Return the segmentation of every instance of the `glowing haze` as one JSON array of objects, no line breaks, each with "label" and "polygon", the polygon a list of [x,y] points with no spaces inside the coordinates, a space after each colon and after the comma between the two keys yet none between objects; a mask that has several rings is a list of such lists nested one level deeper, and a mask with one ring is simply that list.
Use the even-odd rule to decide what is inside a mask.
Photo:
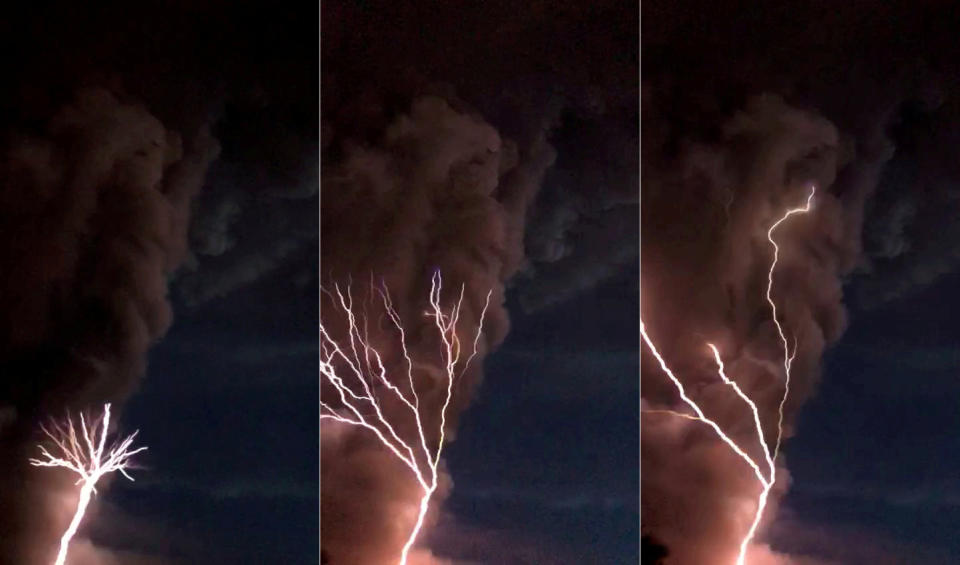
[{"label": "glowing haze", "polygon": [[61,538],[55,565],[65,565],[70,544],[80,525],[100,479],[110,473],[119,472],[129,480],[134,479],[125,471],[132,466],[131,457],[147,449],[147,447],[131,448],[138,431],[107,447],[107,439],[110,423],[110,403],[103,406],[103,414],[89,425],[81,411],[79,430],[70,417],[62,424],[54,422],[50,426],[42,428],[45,435],[57,448],[53,454],[40,444],[41,457],[28,460],[32,466],[64,468],[78,475],[79,497],[76,509],[68,526]]}]

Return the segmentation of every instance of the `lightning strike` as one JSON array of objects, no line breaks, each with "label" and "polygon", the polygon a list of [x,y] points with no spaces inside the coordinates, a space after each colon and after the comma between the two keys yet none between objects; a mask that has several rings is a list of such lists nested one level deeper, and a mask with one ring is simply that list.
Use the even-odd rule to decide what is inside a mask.
[{"label": "lightning strike", "polygon": [[54,456],[42,445],[38,446],[43,459],[28,459],[31,465],[41,467],[59,467],[67,469],[80,476],[76,484],[81,485],[79,501],[73,517],[61,539],[55,565],[65,565],[70,543],[77,531],[92,497],[96,492],[96,484],[104,475],[117,471],[130,480],[135,480],[125,471],[132,466],[130,459],[134,455],[148,449],[146,446],[131,450],[137,431],[107,448],[107,438],[110,419],[110,404],[106,403],[104,407],[102,416],[88,426],[84,414],[80,414],[80,433],[69,416],[65,425],[54,422],[51,427],[41,426],[42,432],[55,444],[59,451],[58,456]]},{"label": "lightning strike", "polygon": [[811,185],[811,190],[804,207],[790,209],[776,222],[768,229],[767,238],[774,249],[774,257],[768,275],[768,284],[766,294],[766,298],[771,308],[772,319],[776,326],[783,345],[784,359],[785,390],[778,408],[778,428],[774,451],[774,458],[779,453],[782,437],[783,409],[789,394],[790,378],[790,370],[797,350],[795,344],[793,354],[790,353],[786,336],[777,316],[776,304],[772,297],[773,277],[777,262],[779,258],[779,246],[773,238],[773,233],[776,228],[794,214],[808,213],[811,209],[816,189],[816,185]]},{"label": "lightning strike", "polygon": [[[708,425],[731,450],[749,465],[761,486],[761,491],[758,496],[755,514],[750,526],[740,544],[736,565],[744,565],[746,561],[746,552],[756,533],[771,491],[776,482],[776,460],[781,446],[783,433],[783,409],[790,392],[790,380],[792,364],[797,352],[796,338],[791,352],[786,334],[777,316],[776,304],[773,298],[773,282],[775,270],[779,259],[779,247],[773,236],[774,231],[793,215],[808,213],[811,209],[816,187],[812,186],[804,206],[787,210],[767,231],[767,239],[773,247],[773,257],[768,274],[768,282],[765,297],[771,309],[772,317],[783,346],[784,391],[778,406],[778,421],[773,450],[766,441],[757,406],[734,381],[727,377],[720,353],[714,344],[707,343],[717,365],[717,372],[723,383],[732,388],[735,393],[751,410],[756,434],[763,454],[762,462],[749,455],[744,448],[727,435],[715,421],[707,417],[697,403],[688,397],[682,384],[669,367],[649,336],[642,320],[640,326],[641,336],[657,360],[661,368],[677,388],[682,400],[694,411],[695,415],[669,410],[645,410],[644,412],[666,414],[702,422]],[[766,476],[760,467],[764,462],[767,469]]]},{"label": "lightning strike", "polygon": [[[406,370],[406,392],[391,379],[380,355],[366,337],[365,320],[362,333],[354,311],[353,300],[348,286],[346,295],[335,285],[335,301],[347,317],[349,338],[339,344],[320,323],[321,349],[320,373],[337,393],[342,408],[338,411],[321,399],[321,421],[327,419],[367,429],[411,471],[422,491],[416,522],[402,549],[398,564],[406,565],[409,553],[422,528],[432,497],[438,486],[439,472],[438,468],[445,440],[446,416],[453,394],[454,381],[464,373],[477,352],[485,316],[492,292],[488,292],[473,341],[471,354],[461,363],[462,348],[457,329],[466,286],[461,286],[458,301],[445,313],[440,303],[442,279],[438,271],[431,279],[430,308],[423,314],[432,319],[441,340],[441,354],[445,384],[445,395],[439,415],[432,424],[437,426],[438,441],[433,449],[424,428],[431,423],[420,407],[420,399],[413,377],[414,363],[409,354],[404,328],[385,288],[378,291],[387,315],[397,331]],[[390,392],[405,408],[415,424],[417,437],[404,439],[398,429],[399,423],[388,418],[381,407],[381,401],[375,391],[378,387]]]}]

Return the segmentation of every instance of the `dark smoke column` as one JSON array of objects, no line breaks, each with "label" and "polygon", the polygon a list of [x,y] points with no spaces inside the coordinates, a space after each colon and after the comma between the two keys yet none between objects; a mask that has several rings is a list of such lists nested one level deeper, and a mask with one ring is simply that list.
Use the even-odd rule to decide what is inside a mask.
[{"label": "dark smoke column", "polygon": [[[756,438],[749,439],[752,413],[734,396],[729,396],[703,341],[710,340],[722,351],[726,372],[756,404],[768,444],[781,423],[780,408],[785,388],[784,339],[795,357],[790,364],[790,395],[782,406],[783,448],[777,462],[776,481],[746,561],[752,565],[781,564],[790,558],[776,551],[765,536],[789,484],[789,440],[797,413],[816,388],[823,349],[840,337],[846,323],[841,280],[857,262],[862,204],[874,186],[864,172],[876,169],[869,155],[853,161],[844,151],[841,134],[833,123],[814,111],[798,108],[771,94],[754,96],[716,125],[716,137],[694,136],[671,124],[663,107],[672,99],[652,89],[646,100],[642,208],[642,314],[647,327],[655,329],[665,357],[675,363],[672,368],[704,403],[703,408],[740,442],[749,441],[754,454],[760,453]],[[645,528],[670,549],[670,561],[680,565],[736,561],[740,544],[755,515],[758,485],[705,425],[678,417],[645,417],[641,430],[642,520]],[[680,406],[651,355],[644,351],[641,380],[643,403],[657,408]],[[776,228],[779,256],[771,286],[780,333],[765,296],[773,257],[768,230],[783,212],[810,195],[810,184],[817,185],[812,210]]]},{"label": "dark smoke column", "polygon": [[[470,369],[458,380],[447,415],[447,438],[452,438],[457,418],[478,381],[481,357],[500,344],[508,328],[507,313],[503,305],[504,282],[519,269],[522,258],[522,222],[528,205],[553,157],[553,150],[541,139],[522,151],[479,117],[456,109],[447,99],[429,96],[414,99],[375,134],[372,143],[360,144],[331,130],[321,173],[321,271],[326,288],[352,280],[356,297],[367,293],[360,287],[373,276],[376,284],[389,288],[394,306],[405,331],[411,359],[436,359],[434,321],[423,316],[431,275],[442,271],[445,289],[466,289],[460,317],[463,327],[476,328],[490,292],[479,352]],[[321,429],[321,543],[324,554],[336,565],[371,565],[396,562],[413,522],[402,517],[416,518],[421,493],[408,470],[367,431],[324,423]],[[413,373],[423,413],[438,415],[444,395],[442,366],[418,365]],[[376,344],[388,369],[403,372],[403,357],[386,323],[369,325],[369,340]],[[436,520],[436,511],[451,483],[441,465],[441,481],[425,530]],[[320,303],[323,325],[332,330],[343,323],[329,303]],[[429,552],[411,553],[411,565],[435,562]],[[333,399],[335,392],[324,386],[320,396]]]},{"label": "dark smoke column", "polygon": [[99,406],[106,402],[123,403],[144,371],[146,351],[169,327],[172,311],[167,299],[167,279],[185,256],[190,201],[200,188],[208,165],[217,155],[218,145],[205,130],[185,142],[136,103],[122,101],[105,90],[87,89],[51,115],[45,124],[5,133],[0,161],[0,221],[3,231],[0,247],[0,467],[0,563],[31,565],[48,564],[56,553],[58,538],[66,526],[77,497],[72,477],[30,467],[27,461],[35,452],[40,422],[47,417]]}]

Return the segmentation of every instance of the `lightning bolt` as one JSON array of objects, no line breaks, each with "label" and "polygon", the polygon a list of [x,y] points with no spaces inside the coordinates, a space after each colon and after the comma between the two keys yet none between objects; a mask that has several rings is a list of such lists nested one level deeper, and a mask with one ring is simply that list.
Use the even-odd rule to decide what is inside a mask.
[{"label": "lightning bolt", "polygon": [[[370,343],[358,322],[349,288],[345,294],[336,285],[334,301],[347,316],[349,338],[339,343],[333,339],[321,323],[321,375],[335,390],[342,406],[338,411],[321,399],[321,420],[328,419],[363,428],[369,431],[412,472],[422,492],[417,520],[404,545],[399,560],[400,565],[406,564],[409,553],[419,535],[433,495],[438,486],[438,468],[445,441],[446,415],[452,399],[454,381],[464,373],[477,352],[485,316],[492,292],[488,292],[473,341],[471,354],[461,363],[462,346],[456,331],[464,298],[465,286],[461,286],[458,300],[446,313],[440,305],[442,281],[440,272],[435,272],[431,280],[430,307],[424,314],[433,319],[442,344],[441,353],[445,385],[445,396],[436,425],[439,438],[435,448],[431,448],[425,429],[425,414],[421,411],[420,400],[413,378],[413,363],[408,350],[404,328],[386,289],[378,289],[387,315],[397,331],[406,369],[406,392],[390,379],[380,354]],[[375,393],[376,388],[386,389],[399,401],[415,422],[416,439],[404,439],[398,431],[398,422],[391,421],[381,408],[381,401]]]},{"label": "lightning bolt", "polygon": [[52,423],[50,428],[41,425],[42,432],[56,445],[59,456],[54,456],[43,445],[39,446],[43,459],[28,459],[31,465],[41,467],[59,467],[67,469],[80,476],[76,484],[81,485],[79,501],[73,517],[61,540],[55,565],[64,565],[70,543],[77,531],[92,497],[96,492],[96,484],[104,475],[117,471],[130,480],[135,480],[125,471],[132,466],[130,459],[135,454],[147,450],[147,446],[130,450],[138,431],[106,448],[110,417],[110,404],[106,403],[104,407],[102,416],[89,425],[81,412],[79,432],[68,414],[66,424]]},{"label": "lightning bolt", "polygon": [[768,229],[767,238],[774,250],[774,257],[768,275],[768,284],[766,294],[767,301],[771,308],[772,318],[776,326],[783,345],[784,359],[785,390],[778,408],[778,429],[774,452],[774,458],[779,453],[782,437],[783,409],[789,394],[790,378],[790,372],[796,352],[796,345],[792,354],[790,353],[786,336],[777,316],[776,304],[772,297],[773,281],[773,276],[779,256],[779,246],[773,238],[773,231],[793,215],[810,212],[812,205],[812,200],[815,194],[816,186],[811,184],[811,190],[804,206],[789,210],[776,222]]},{"label": "lightning bolt", "polygon": [[[772,317],[783,346],[784,391],[778,406],[778,419],[776,435],[772,451],[765,437],[757,406],[749,396],[744,393],[737,383],[727,377],[720,353],[715,344],[707,343],[717,365],[717,372],[723,383],[731,388],[734,392],[751,410],[757,439],[763,452],[763,462],[749,455],[743,447],[726,434],[716,422],[706,416],[698,404],[687,395],[682,383],[670,369],[648,334],[642,319],[640,326],[642,338],[657,360],[661,368],[677,389],[682,400],[694,411],[694,415],[670,410],[644,410],[645,413],[661,413],[706,423],[732,451],[749,465],[761,486],[753,521],[740,544],[736,565],[745,565],[747,548],[755,536],[770,493],[776,482],[776,460],[781,446],[783,434],[783,410],[790,392],[790,381],[792,364],[797,352],[796,341],[791,353],[786,334],[777,316],[776,304],[773,298],[773,287],[774,275],[779,258],[779,247],[773,236],[774,231],[793,215],[804,214],[811,210],[816,187],[812,186],[804,206],[787,210],[767,231],[767,239],[773,247],[773,257],[768,274],[768,282],[765,297],[771,308]],[[765,475],[761,467],[765,465],[767,471]]]}]

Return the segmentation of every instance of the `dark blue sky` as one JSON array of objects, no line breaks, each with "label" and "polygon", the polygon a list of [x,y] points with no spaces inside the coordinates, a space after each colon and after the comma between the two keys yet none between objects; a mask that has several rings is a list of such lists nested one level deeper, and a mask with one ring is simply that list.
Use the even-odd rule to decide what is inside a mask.
[{"label": "dark blue sky", "polygon": [[[54,23],[47,13],[9,22],[11,85],[31,86],[3,100],[30,99],[22,119],[33,127],[46,122],[48,94],[103,80],[141,101],[170,128],[189,133],[209,121],[222,143],[224,168],[213,174],[197,209],[221,211],[236,205],[253,212],[233,231],[245,233],[253,263],[297,263],[196,307],[175,299],[176,320],[168,335],[151,351],[148,375],[118,419],[151,447],[133,484],[117,479],[85,533],[105,546],[205,563],[316,563],[318,488],[317,294],[315,272],[313,201],[295,195],[315,187],[319,141],[316,13],[200,2],[188,9],[138,8],[130,15],[71,4]],[[898,156],[886,166],[878,195],[897,195],[867,214],[867,257],[880,263],[898,256],[946,260],[935,269],[955,270],[956,145],[960,137],[954,21],[905,3],[849,4],[825,10],[817,2],[737,11],[715,2],[652,2],[646,11],[645,82],[671,85],[662,123],[648,111],[646,123],[669,126],[668,149],[717,135],[713,127],[755,93],[776,92],[820,112],[851,137],[888,137]],[[439,553],[486,562],[634,563],[638,536],[638,272],[630,268],[602,285],[534,313],[524,313],[511,293],[512,330],[503,346],[486,360],[485,377],[448,453],[454,488],[432,542]],[[327,72],[341,81],[324,89],[351,135],[376,137],[407,96],[442,81],[506,135],[526,139],[556,120],[557,172],[532,218],[548,228],[581,215],[591,240],[554,273],[578,276],[589,259],[618,251],[621,233],[588,226],[633,228],[632,207],[610,219],[599,216],[609,203],[630,200],[636,90],[634,4],[607,2],[601,11],[569,5],[549,12],[538,2],[525,11],[510,2],[477,3],[474,15],[458,6],[442,11],[419,3],[333,2],[326,14]],[[849,330],[824,358],[820,388],[800,413],[797,429],[785,451],[793,482],[771,536],[779,548],[857,563],[896,562],[953,563],[960,561],[960,539],[953,533],[960,514],[958,352],[958,275],[953,274],[868,310],[852,307]],[[538,269],[548,271],[556,240],[542,237]],[[555,92],[563,92],[572,111],[548,117]],[[882,143],[857,138],[852,146],[862,154],[883,153]],[[221,222],[212,218],[207,252],[217,256]],[[912,249],[897,230],[912,221]],[[219,266],[244,276],[245,261]],[[280,188],[283,205],[263,205]],[[610,124],[627,124],[622,143]]]},{"label": "dark blue sky", "polygon": [[[177,558],[186,563],[317,563],[318,469],[316,307],[310,291],[285,282],[282,274],[201,307],[178,306],[178,317],[168,337],[152,351],[149,371],[140,393],[124,408],[123,429],[139,428],[143,442],[150,447],[134,483],[115,482],[102,511],[111,518],[97,521],[90,535],[110,547]],[[485,364],[485,378],[446,455],[455,486],[431,543],[438,554],[487,563],[632,563],[638,561],[638,441],[637,269],[635,265],[601,286],[531,315],[512,304],[513,327],[505,343]]]},{"label": "dark blue sky", "polygon": [[[786,529],[779,543],[783,548],[796,547],[823,554],[838,550],[836,541],[853,535],[903,563],[945,564],[960,561],[960,539],[956,534],[956,524],[960,517],[960,470],[960,435],[956,434],[960,402],[958,391],[960,323],[956,318],[960,300],[955,291],[960,283],[960,275],[950,274],[929,287],[908,294],[872,310],[850,312],[851,324],[843,339],[826,353],[820,391],[802,410],[796,436],[789,442],[786,455],[793,483],[786,501],[788,520],[816,526],[828,533],[818,539],[799,540]],[[855,565],[872,562],[877,554],[854,551],[847,547],[843,562]]]},{"label": "dark blue sky", "polygon": [[126,406],[123,421],[124,428],[140,428],[142,441],[151,448],[142,461],[150,468],[135,473],[136,483],[117,484],[109,496],[142,527],[134,546],[181,558],[184,563],[318,563],[318,405],[317,308],[316,287],[297,288],[282,271],[255,285],[199,307],[178,306],[178,316],[168,337],[151,352],[149,370],[140,393]]},{"label": "dark blue sky", "polygon": [[[515,305],[512,309],[512,329],[501,349],[486,360],[484,381],[472,406],[463,416],[457,439],[448,451],[449,465],[455,485],[447,510],[471,528],[487,534],[486,541],[467,552],[451,547],[450,555],[492,563],[636,563],[638,559],[639,438],[637,421],[639,356],[635,347],[640,334],[637,317],[639,295],[637,269],[634,265],[604,284],[572,299],[528,315]],[[442,532],[436,536],[436,547],[444,548]]]},{"label": "dark blue sky", "polygon": [[[79,85],[104,84],[126,103],[142,104],[188,147],[208,125],[222,150],[192,208],[189,261],[171,282],[175,316],[172,328],[150,351],[148,373],[114,420],[149,446],[133,483],[115,479],[82,534],[102,547],[196,563],[316,563],[318,559],[318,394],[316,194],[320,150],[343,156],[340,144],[376,140],[415,97],[443,91],[460,111],[480,114],[525,152],[543,132],[557,148],[558,179],[527,227],[541,238],[526,251],[541,281],[578,285],[581,274],[630,262],[634,242],[621,248],[608,244],[632,229],[635,199],[636,5],[609,1],[549,7],[502,2],[436,6],[388,1],[325,3],[324,25],[325,113],[321,140],[317,12],[279,9],[263,3],[200,2],[101,8],[67,3],[8,20],[9,89],[0,99],[27,131],[41,130],[64,97]],[[501,350],[487,360],[486,379],[450,453],[450,468],[457,485],[447,508],[455,531],[438,531],[437,547],[464,535],[512,535],[493,562],[544,551],[534,562],[631,562],[637,560],[637,273],[633,270],[596,289],[528,316],[513,304],[514,330]]]}]

